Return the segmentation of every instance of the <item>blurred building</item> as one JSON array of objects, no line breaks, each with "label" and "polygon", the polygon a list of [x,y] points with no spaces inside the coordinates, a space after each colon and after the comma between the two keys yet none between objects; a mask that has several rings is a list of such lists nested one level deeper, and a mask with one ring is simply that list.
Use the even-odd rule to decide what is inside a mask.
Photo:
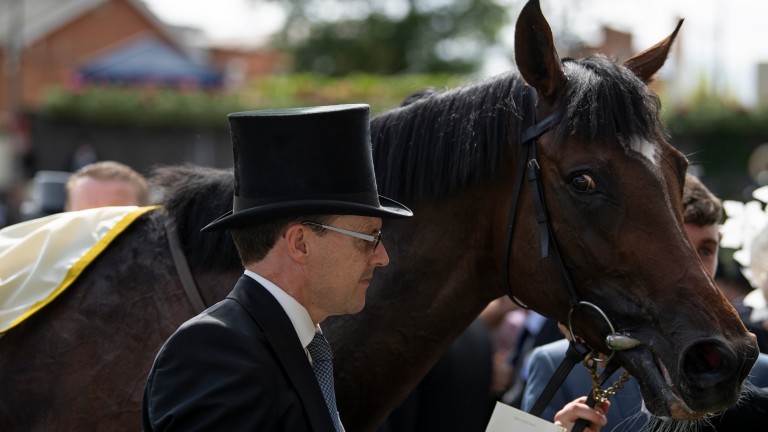
[{"label": "blurred building", "polygon": [[101,158],[117,160],[144,172],[151,164],[190,162],[225,166],[231,163],[231,149],[227,135],[206,131],[182,131],[110,130],[89,125],[61,124],[43,120],[39,114],[49,89],[63,87],[76,90],[89,83],[130,85],[175,86],[185,89],[200,87],[217,91],[232,91],[258,76],[282,70],[283,57],[273,53],[267,48],[209,46],[201,29],[169,25],[162,21],[140,0],[0,0],[0,225],[21,219],[18,209],[22,202],[35,195],[34,178],[39,171],[67,171],[73,169],[70,159],[84,148]]},{"label": "blurred building", "polygon": [[5,0],[0,10],[0,58],[4,66],[4,78],[0,83],[0,110],[16,112],[36,108],[42,101],[46,90],[53,85],[74,85],[79,78],[78,68],[89,61],[124,47],[140,36],[150,36],[183,54],[185,48],[169,29],[154,16],[140,1],[130,0]]},{"label": "blurred building", "polygon": [[86,82],[152,82],[167,85],[216,87],[228,78],[222,74],[228,71],[236,72],[237,81],[244,81],[254,74],[271,72],[279,68],[280,57],[265,53],[264,49],[218,49],[204,46],[194,29],[170,26],[163,22],[140,0],[3,0],[0,4],[0,63],[3,73],[0,82],[0,112],[11,113],[33,110],[40,105],[48,88],[52,86],[76,86]]},{"label": "blurred building", "polygon": [[258,48],[247,46],[217,46],[208,47],[208,54],[211,63],[224,73],[224,85],[227,90],[240,88],[250,80],[256,77],[272,74],[283,69],[288,62],[288,56],[282,52],[278,52],[268,48]]},{"label": "blurred building", "polygon": [[757,66],[757,106],[763,108],[768,107],[768,63],[759,63]]},{"label": "blurred building", "polygon": [[603,35],[603,39],[601,43],[594,46],[586,45],[582,45],[568,53],[568,56],[576,58],[585,57],[599,52],[616,59],[620,62],[627,60],[637,53],[633,45],[633,34],[603,26],[602,31]]},{"label": "blurred building", "polygon": [[[568,50],[567,56],[577,58],[585,57],[597,53],[602,53],[612,59],[616,59],[619,63],[624,62],[648,47],[636,48],[633,43],[633,34],[608,27],[603,25],[602,32],[602,41],[596,45],[580,44]],[[677,105],[679,94],[669,94],[669,85],[676,80],[677,65],[680,61],[682,43],[680,41],[682,35],[678,34],[675,44],[671,48],[668,63],[674,65],[665,67],[654,79],[649,85],[657,93],[667,90],[667,96],[673,99],[670,103]],[[660,35],[659,42],[664,38]],[[672,73],[667,72],[671,69]]]}]

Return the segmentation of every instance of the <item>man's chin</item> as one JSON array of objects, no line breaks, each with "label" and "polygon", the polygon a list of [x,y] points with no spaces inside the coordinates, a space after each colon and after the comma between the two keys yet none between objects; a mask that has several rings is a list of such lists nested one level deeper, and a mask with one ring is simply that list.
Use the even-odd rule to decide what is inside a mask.
[{"label": "man's chin", "polygon": [[362,300],[362,301],[350,308],[350,309],[347,313],[351,314],[355,314],[360,312],[364,309],[365,303],[365,299]]},{"label": "man's chin", "polygon": [[365,293],[365,289],[358,298],[352,299],[355,301],[350,302],[349,306],[345,313],[351,314],[355,314],[361,312],[364,308],[366,302]]}]

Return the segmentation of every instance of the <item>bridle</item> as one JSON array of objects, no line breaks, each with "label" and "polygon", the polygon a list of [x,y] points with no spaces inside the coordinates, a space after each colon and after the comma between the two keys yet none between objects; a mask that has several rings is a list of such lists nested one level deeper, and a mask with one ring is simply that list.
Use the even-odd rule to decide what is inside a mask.
[{"label": "bridle", "polygon": [[556,112],[550,113],[540,121],[536,122],[537,97],[535,88],[528,87],[527,92],[530,114],[523,120],[528,124],[524,127],[520,141],[527,157],[521,159],[509,209],[504,239],[503,278],[503,285],[506,293],[514,303],[526,309],[530,308],[515,297],[509,279],[510,262],[514,227],[517,211],[517,206],[521,193],[524,176],[530,187],[536,221],[539,226],[541,258],[551,257],[556,264],[570,299],[570,308],[568,314],[568,329],[574,335],[571,319],[572,313],[578,308],[588,308],[597,312],[608,325],[610,332],[605,341],[606,345],[612,352],[605,361],[609,360],[617,350],[633,348],[640,341],[616,332],[609,318],[596,304],[580,300],[569,272],[559,251],[544,199],[540,165],[538,164],[536,142],[539,137],[550,130],[558,120]]},{"label": "bridle", "polygon": [[203,299],[198,286],[191,271],[180,241],[176,225],[170,216],[166,216],[164,226],[169,244],[169,248],[175,268],[183,289],[196,315],[201,312],[209,306]]},{"label": "bridle", "polygon": [[536,144],[537,139],[552,128],[558,119],[555,112],[548,114],[541,122],[536,122],[536,112],[537,98],[535,89],[529,86],[527,93],[529,100],[530,115],[526,116],[523,123],[528,123],[523,130],[521,141],[526,157],[520,159],[520,163],[508,214],[504,241],[503,278],[504,287],[507,294],[516,304],[526,309],[529,307],[517,299],[512,291],[509,279],[509,263],[511,255],[513,231],[517,206],[522,188],[523,178],[527,176],[527,181],[530,186],[536,220],[539,226],[541,254],[541,258],[549,257],[549,246],[553,247],[553,257],[563,280],[571,301],[572,306],[579,302],[569,273],[565,267],[552,232],[547,209],[544,200],[540,169],[537,159]]},{"label": "bridle", "polygon": [[[610,332],[606,337],[605,344],[612,351],[606,358],[598,360],[607,363],[618,350],[629,349],[639,345],[641,341],[617,332],[607,315],[595,304],[580,300],[574,286],[569,272],[559,251],[544,199],[540,168],[537,158],[536,142],[540,136],[552,129],[558,119],[556,112],[550,113],[540,121],[536,122],[537,97],[535,88],[528,87],[527,92],[529,114],[524,119],[524,126],[520,141],[525,157],[521,158],[510,204],[504,238],[503,285],[506,293],[512,301],[521,307],[528,309],[526,305],[516,298],[512,290],[509,278],[513,233],[518,203],[522,189],[523,179],[526,178],[531,193],[536,221],[539,227],[541,258],[551,257],[557,267],[570,300],[567,325],[572,337],[566,357],[531,410],[531,414],[539,416],[575,364],[581,361],[590,353],[590,349],[577,340],[572,326],[571,317],[574,311],[579,308],[588,308],[596,311],[608,325]],[[611,363],[600,379],[605,380],[619,367]],[[598,356],[593,356],[597,362]]]}]

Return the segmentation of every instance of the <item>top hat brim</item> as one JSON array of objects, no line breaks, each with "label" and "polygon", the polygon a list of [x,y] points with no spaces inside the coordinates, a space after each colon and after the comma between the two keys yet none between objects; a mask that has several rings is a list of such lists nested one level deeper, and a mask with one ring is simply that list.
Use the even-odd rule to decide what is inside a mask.
[{"label": "top hat brim", "polygon": [[233,228],[256,224],[279,218],[294,216],[311,215],[353,215],[386,218],[404,218],[413,216],[412,211],[402,204],[383,196],[379,196],[380,205],[377,207],[354,202],[327,200],[297,200],[285,202],[279,202],[260,206],[235,212],[232,210],[221,216],[203,228],[201,232],[208,232],[222,229]]}]

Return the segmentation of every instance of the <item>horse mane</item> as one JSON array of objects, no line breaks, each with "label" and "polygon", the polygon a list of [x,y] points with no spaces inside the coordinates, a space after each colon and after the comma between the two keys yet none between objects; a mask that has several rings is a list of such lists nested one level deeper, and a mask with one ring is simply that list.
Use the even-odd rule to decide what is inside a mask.
[{"label": "horse mane", "polygon": [[[564,68],[568,81],[566,96],[556,109],[558,117],[566,120],[560,122],[557,131],[558,139],[571,136],[583,142],[614,143],[617,136],[626,139],[637,137],[649,140],[656,138],[662,134],[660,115],[661,104],[659,99],[640,78],[627,68],[610,60],[601,54],[596,54],[583,59],[563,59]],[[629,144],[622,141],[623,146]]]},{"label": "horse mane", "polygon": [[422,90],[408,97],[401,106],[374,117],[370,123],[377,181],[380,193],[400,199],[425,199],[442,197],[470,185],[492,177],[499,171],[505,148],[515,141],[510,138],[519,136],[522,113],[520,109],[525,85],[518,72],[514,71],[485,81],[446,91],[430,89]]},{"label": "horse mane", "polygon": [[[441,92],[434,89],[421,90],[406,98],[401,106],[376,116],[371,123],[374,159],[379,190],[382,194],[402,200],[433,200],[498,176],[508,150],[518,144],[523,127],[523,118],[531,109],[526,93],[528,87],[516,69],[481,82]],[[581,60],[563,59],[563,65],[568,81],[566,94],[554,109],[560,121],[556,129],[558,141],[568,137],[587,143],[595,142],[614,143],[617,136],[626,138],[622,144],[629,147],[628,139],[638,137],[649,139],[661,133],[659,99],[628,69],[598,54]]]},{"label": "horse mane", "polygon": [[218,169],[189,165],[157,167],[150,178],[150,184],[160,189],[162,196],[161,203],[166,214],[175,222],[180,239],[191,268],[203,270],[225,270],[242,265],[228,230],[220,230],[208,233],[200,233],[201,229],[210,222],[232,209],[234,176],[232,169]]}]

